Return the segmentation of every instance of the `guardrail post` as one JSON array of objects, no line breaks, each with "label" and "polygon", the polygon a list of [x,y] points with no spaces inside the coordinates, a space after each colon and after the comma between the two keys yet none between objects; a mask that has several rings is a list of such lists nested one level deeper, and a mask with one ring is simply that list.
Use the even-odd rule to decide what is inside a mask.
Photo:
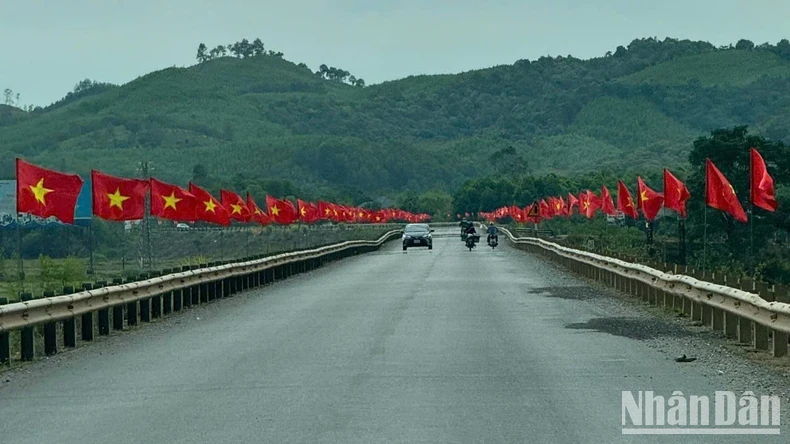
[{"label": "guardrail post", "polygon": [[[186,309],[192,307],[192,292],[191,287],[186,287],[181,290],[182,307]],[[190,266],[181,266],[181,273],[186,272],[190,270]]]},{"label": "guardrail post", "polygon": [[[146,297],[138,301],[139,313],[139,317],[141,322],[150,322],[151,318],[151,298]],[[139,277],[140,281],[148,280],[151,277],[149,273],[142,273]]]},{"label": "guardrail post", "polygon": [[[94,338],[94,331],[93,312],[86,312],[81,317],[81,335],[83,341],[92,341]],[[90,291],[93,287],[93,283],[83,283],[82,286],[84,291]]]},{"label": "guardrail post", "polygon": [[738,320],[739,316],[729,312],[722,310],[723,312],[724,320],[723,318],[725,336],[729,338],[737,338]]},{"label": "guardrail post", "polygon": [[760,350],[768,350],[769,334],[768,327],[762,325],[754,321],[754,345],[755,349]]},{"label": "guardrail post", "polygon": [[[119,331],[124,329],[124,310],[122,304],[119,304],[112,307],[112,324],[113,330]],[[111,284],[115,286],[123,284],[123,278],[114,278]]]},{"label": "guardrail post", "polygon": [[[72,348],[76,347],[76,320],[73,316],[63,321],[63,337],[64,347],[68,347]],[[74,286],[63,286],[63,295],[74,294]]]},{"label": "guardrail post", "polygon": [[[126,319],[128,327],[134,326],[138,324],[138,302],[136,301],[126,303]],[[129,283],[137,281],[133,278],[129,278],[128,281]]]},{"label": "guardrail post", "polygon": [[[199,305],[201,301],[200,288],[199,283],[194,285],[190,286],[191,296],[191,301],[192,305]],[[189,270],[198,270],[198,265],[192,265]]]},{"label": "guardrail post", "polygon": [[712,307],[706,304],[702,303],[701,311],[702,319],[702,324],[708,327],[712,327],[712,322],[713,316],[712,311]]},{"label": "guardrail post", "polygon": [[717,308],[712,308],[712,329],[715,331],[724,331],[724,310]]},{"label": "guardrail post", "polygon": [[[169,315],[173,309],[173,291],[168,291],[162,295],[163,303],[163,311],[162,309],[163,316]],[[163,269],[161,275],[164,276],[168,275],[172,273],[172,269]]]},{"label": "guardrail post", "polygon": [[[25,327],[21,329],[21,361],[32,361],[35,355],[34,332],[34,327]],[[24,302],[32,300],[32,294],[27,292],[20,295],[20,300]]]},{"label": "guardrail post", "polygon": [[[162,302],[163,294],[156,294],[151,299],[151,318],[156,319],[162,317]],[[158,271],[153,271],[148,274],[152,278],[158,277],[162,274]]]},{"label": "guardrail post", "polygon": [[[110,325],[109,317],[110,313],[109,308],[102,308],[97,311],[98,315],[98,327],[99,335],[109,335],[110,331]],[[105,281],[97,281],[94,286],[94,289],[102,288],[107,285]]]},{"label": "guardrail post", "polygon": [[788,334],[784,332],[776,330],[773,330],[773,357],[783,357],[787,356],[788,352]]},{"label": "guardrail post", "polygon": [[[44,345],[45,355],[49,356],[53,355],[57,353],[57,322],[49,322],[44,324]],[[47,298],[55,296],[55,292],[51,290],[47,290],[43,292],[43,297]]]},{"label": "guardrail post", "polygon": [[[10,337],[9,332],[5,331],[6,332],[0,332],[0,365],[10,363]],[[0,300],[0,306],[8,304],[8,299],[3,296]]]},{"label": "guardrail post", "polygon": [[[198,285],[200,302],[203,303],[207,303],[211,300],[208,288],[208,283],[202,283]],[[200,264],[198,268],[207,268],[209,264]]]},{"label": "guardrail post", "polygon": [[737,339],[739,343],[746,344],[751,344],[753,347],[753,322],[749,319],[742,317],[738,317],[738,321]]}]

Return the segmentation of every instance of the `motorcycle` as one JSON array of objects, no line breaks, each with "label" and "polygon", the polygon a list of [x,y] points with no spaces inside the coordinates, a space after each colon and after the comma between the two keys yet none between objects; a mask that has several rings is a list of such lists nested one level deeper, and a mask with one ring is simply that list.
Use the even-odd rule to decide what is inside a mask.
[{"label": "motorcycle", "polygon": [[493,250],[498,244],[498,235],[495,234],[490,236],[489,235],[488,244]]},{"label": "motorcycle", "polygon": [[479,235],[475,234],[473,234],[468,236],[465,242],[466,242],[466,247],[469,248],[469,251],[472,251],[473,248],[475,248],[476,244],[479,240]]}]

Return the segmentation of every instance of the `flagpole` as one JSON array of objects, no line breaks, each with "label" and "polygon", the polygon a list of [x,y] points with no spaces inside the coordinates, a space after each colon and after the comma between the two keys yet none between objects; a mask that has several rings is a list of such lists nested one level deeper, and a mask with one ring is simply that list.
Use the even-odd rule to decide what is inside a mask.
[{"label": "flagpole", "polygon": [[20,216],[17,212],[16,222],[17,222],[16,232],[18,264],[18,277],[22,283],[22,287],[24,287],[25,274],[24,271],[24,264],[22,256],[22,240],[21,227]]},{"label": "flagpole", "polygon": [[753,164],[751,150],[749,154],[750,161],[749,176],[749,209],[748,209],[750,233],[749,264],[749,270],[753,278],[755,274],[754,246],[753,225],[754,225],[753,208]]},{"label": "flagpole", "polygon": [[708,167],[706,162],[705,179],[705,189],[704,222],[703,250],[703,276],[706,271],[707,267],[707,239],[708,223],[707,219],[708,213]]}]

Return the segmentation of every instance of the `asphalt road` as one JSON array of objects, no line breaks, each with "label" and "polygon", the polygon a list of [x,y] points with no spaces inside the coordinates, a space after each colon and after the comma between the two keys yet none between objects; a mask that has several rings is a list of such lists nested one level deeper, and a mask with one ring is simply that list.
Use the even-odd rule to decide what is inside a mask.
[{"label": "asphalt road", "polygon": [[524,253],[505,246],[466,251],[458,238],[437,238],[434,250],[416,249],[402,253],[397,241],[376,252],[335,263],[319,270],[165,320],[29,366],[0,385],[0,442],[5,444],[78,443],[390,443],[512,443],[717,442],[787,442],[787,437],[622,436],[621,390],[655,390],[661,393],[709,394],[726,388],[700,373],[698,367],[680,365],[637,339],[581,328],[568,328],[606,315],[602,306],[572,296],[579,292],[598,294],[581,282]]}]

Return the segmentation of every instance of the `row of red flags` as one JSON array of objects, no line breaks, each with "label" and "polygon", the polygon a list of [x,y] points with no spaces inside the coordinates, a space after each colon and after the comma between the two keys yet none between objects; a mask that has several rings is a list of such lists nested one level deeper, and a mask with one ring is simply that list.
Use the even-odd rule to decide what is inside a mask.
[{"label": "row of red flags", "polygon": [[[416,214],[398,209],[388,209],[372,210],[320,201],[315,203],[298,200],[296,204],[286,199],[279,199],[266,195],[265,212],[248,192],[245,198],[229,190],[221,190],[219,201],[207,191],[191,182],[187,189],[152,178],[148,180],[120,178],[93,170],[91,176],[93,214],[102,219],[118,221],[139,220],[144,217],[146,196],[150,193],[150,214],[159,218],[182,222],[201,221],[225,226],[230,225],[232,220],[245,223],[254,222],[264,225],[272,223],[289,224],[297,222],[312,223],[322,220],[349,223],[382,223],[395,220],[411,222],[423,222],[429,219],[428,214]],[[18,159],[16,165],[17,187],[17,212],[30,214],[45,218],[53,216],[64,223],[73,223],[76,203],[84,182],[78,175],[63,173],[43,168]]]},{"label": "row of red flags", "polygon": [[[614,216],[619,212],[634,219],[639,219],[639,209],[649,222],[655,219],[662,207],[678,212],[681,216],[686,217],[686,202],[691,196],[686,185],[665,168],[663,180],[664,190],[662,194],[650,188],[641,177],[637,177],[637,200],[634,202],[631,192],[622,180],[618,180],[617,205],[606,186],[602,186],[600,196],[588,189],[576,195],[569,193],[566,200],[563,196],[544,198],[523,209],[516,206],[504,206],[492,212],[480,212],[480,216],[492,221],[509,216],[520,223],[531,222],[535,223],[558,216],[571,216],[576,208],[579,214],[591,219],[599,209],[606,215]],[[706,204],[711,207],[729,213],[735,220],[746,222],[748,218],[731,184],[710,159],[706,159]],[[775,196],[774,182],[767,169],[765,161],[755,148],[750,148],[750,176],[750,201],[752,205],[771,212],[775,212],[778,206]]]}]

